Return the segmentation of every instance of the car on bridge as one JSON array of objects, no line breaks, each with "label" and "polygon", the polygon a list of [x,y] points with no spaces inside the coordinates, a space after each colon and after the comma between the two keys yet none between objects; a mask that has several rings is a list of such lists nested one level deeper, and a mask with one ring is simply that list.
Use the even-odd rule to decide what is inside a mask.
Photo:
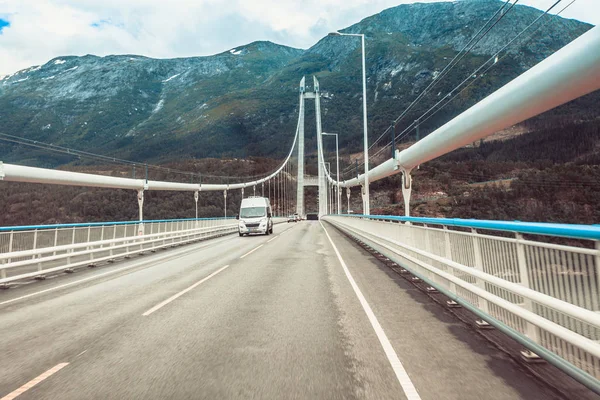
[{"label": "car on bridge", "polygon": [[296,213],[291,215],[290,215],[287,222],[297,222],[301,220],[301,219],[298,213]]},{"label": "car on bridge", "polygon": [[273,233],[272,209],[268,198],[251,196],[242,200],[239,215],[235,218],[239,220],[238,227],[239,236],[249,235],[250,234],[263,234],[268,235]]}]

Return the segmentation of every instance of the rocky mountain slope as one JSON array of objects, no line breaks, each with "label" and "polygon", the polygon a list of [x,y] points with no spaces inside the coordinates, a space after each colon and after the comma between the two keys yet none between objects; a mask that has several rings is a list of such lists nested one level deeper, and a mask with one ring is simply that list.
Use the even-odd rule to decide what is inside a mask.
[{"label": "rocky mountain slope", "polygon": [[[341,146],[349,151],[360,148],[362,135],[360,59],[359,39],[327,36],[306,51],[266,42],[254,42],[213,56],[159,60],[136,55],[61,57],[2,78],[0,82],[0,132],[69,147],[141,161],[161,162],[188,157],[226,156],[279,156],[287,152],[293,138],[297,115],[297,84],[303,75],[318,75],[323,92],[323,126],[325,130],[341,133]],[[373,140],[432,80],[504,2],[496,0],[466,0],[453,2],[401,5],[367,18],[343,31],[366,34],[368,81],[369,128]],[[421,133],[425,134],[558,49],[592,26],[576,21],[546,15],[531,33],[511,45],[491,70],[441,112],[421,126]],[[437,101],[541,14],[539,10],[519,5],[514,7],[406,119],[410,122]],[[0,160],[53,166],[66,162],[62,157],[3,143],[0,147]],[[568,106],[568,113],[579,120],[590,117],[589,102],[596,102],[597,94]],[[308,114],[307,128],[314,126]],[[314,139],[309,139],[306,145],[314,147]]]}]

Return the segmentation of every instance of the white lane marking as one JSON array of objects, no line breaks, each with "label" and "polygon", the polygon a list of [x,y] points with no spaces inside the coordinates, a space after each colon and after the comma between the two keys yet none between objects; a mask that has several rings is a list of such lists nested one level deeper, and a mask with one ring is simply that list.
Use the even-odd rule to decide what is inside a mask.
[{"label": "white lane marking", "polygon": [[224,270],[230,266],[227,265],[209,275],[186,289],[176,294],[164,301],[153,307],[141,315],[147,316],[158,310],[164,306],[175,300],[184,294],[192,290],[199,285],[213,277]]},{"label": "white lane marking", "polygon": [[83,351],[76,356],[76,358],[86,353],[87,351],[87,349]]},{"label": "white lane marking", "polygon": [[268,240],[267,243],[268,243],[274,240],[280,236],[278,235]]},{"label": "white lane marking", "polygon": [[385,353],[408,400],[421,400],[420,396],[401,362],[398,357],[383,329],[379,323],[370,306],[363,295],[351,274],[329,234],[321,222],[320,222],[338,258],[348,279],[366,314],[380,342]]},{"label": "white lane marking", "polygon": [[207,247],[212,244],[216,244],[232,239],[228,238],[217,242],[209,243],[203,246],[193,249],[187,248],[180,251],[160,256],[156,258],[148,259],[142,261],[125,267],[110,271],[97,275],[61,285],[40,291],[2,302],[0,302],[0,306],[38,295],[57,290],[74,285],[99,278],[143,265],[150,264],[170,258],[178,256],[187,252],[192,252]]},{"label": "white lane marking", "polygon": [[294,228],[292,227],[291,227],[287,229],[280,233],[282,234],[279,235],[282,235],[286,233],[292,229]]},{"label": "white lane marking", "polygon": [[261,245],[260,245],[247,253],[241,256],[240,259],[243,259],[244,258],[255,251],[264,246],[263,245],[262,243]]},{"label": "white lane marking", "polygon": [[68,365],[70,363],[61,363],[35,378],[14,391],[3,397],[0,400],[12,400],[38,384],[48,378]]}]

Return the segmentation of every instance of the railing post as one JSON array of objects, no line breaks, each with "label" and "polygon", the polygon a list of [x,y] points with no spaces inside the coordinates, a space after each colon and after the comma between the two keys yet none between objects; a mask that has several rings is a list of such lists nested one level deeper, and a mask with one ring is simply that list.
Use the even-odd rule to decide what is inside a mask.
[{"label": "railing post", "polygon": [[[54,246],[52,247],[56,247],[57,245],[58,228],[55,228],[54,242]],[[53,255],[56,255],[56,251],[55,252],[54,250]]]},{"label": "railing post", "polygon": [[[453,261],[451,243],[449,231],[447,226],[443,226],[445,243],[445,255],[446,259]],[[456,294],[456,286],[453,282],[449,282],[449,286],[451,291]],[[451,273],[453,271],[452,267],[451,269]],[[444,270],[446,272],[447,272],[445,268]]]},{"label": "railing post", "polygon": [[[125,254],[126,258],[128,257],[129,251],[129,246],[130,240],[125,240],[126,245],[127,243]],[[124,234],[123,238],[126,239],[128,238],[127,233],[127,226],[129,225],[124,225]]]},{"label": "railing post", "polygon": [[[184,231],[184,221],[181,221],[181,223],[178,222],[178,226],[179,224],[181,225],[179,229],[177,230],[182,231]],[[183,242],[184,241],[184,237],[182,236],[179,240],[179,242]]]},{"label": "railing post", "polygon": [[[76,228],[73,228],[72,231],[72,239],[71,244],[73,245],[75,242],[75,236]],[[71,263],[71,256],[68,256],[67,259],[67,265],[70,265]],[[70,249],[68,250],[69,254],[72,254],[74,251],[74,249]]]},{"label": "railing post", "polygon": [[[519,270],[520,284],[525,287],[530,288],[529,278],[527,266],[527,262],[525,252],[525,246],[523,243],[523,235],[517,232],[515,235],[516,239],[517,255],[518,266]],[[525,322],[526,326],[526,335],[536,343],[539,343],[539,328],[529,322]],[[523,298],[524,303],[523,306],[527,310],[535,313],[532,301],[529,299]]]},{"label": "railing post", "polygon": [[139,214],[139,220],[138,231],[137,235],[139,236],[143,236],[144,234],[143,211],[144,197],[144,190],[142,189],[137,191],[138,208]]},{"label": "railing post", "polygon": [[[34,231],[34,236],[32,249],[35,250],[37,249],[37,241],[38,231],[36,228]],[[33,254],[32,259],[35,259],[36,257],[36,255],[34,255]]]},{"label": "railing post", "polygon": [[423,224],[423,227],[425,231],[425,248],[424,250],[429,253],[431,253],[430,239],[429,234],[429,228],[427,224]]},{"label": "railing post", "polygon": [[[154,229],[155,223],[151,223],[150,226],[150,233],[151,235],[154,234]],[[152,239],[152,244],[151,242],[152,249],[154,249],[156,244],[155,239],[158,239],[158,237],[156,237]]]},{"label": "railing post", "polygon": [[[14,232],[12,231],[10,232],[9,241],[9,247],[8,252],[11,253],[12,253],[13,247],[13,242]],[[7,261],[7,263],[11,263],[12,259],[10,258],[8,258]],[[4,269],[3,272],[5,273]]]},{"label": "railing post", "polygon": [[[87,242],[88,244],[90,243],[91,233],[91,226],[88,226],[87,238]],[[93,259],[93,252],[90,252],[90,256],[89,258],[91,262]],[[91,247],[89,245],[85,248],[89,251]]]},{"label": "railing post", "polygon": [[447,226],[443,226],[445,242],[445,248],[446,258],[450,260],[452,260],[452,252],[450,238],[449,232]]},{"label": "railing post", "polygon": [[[115,243],[113,241],[110,245],[111,249],[110,250],[110,256],[113,256],[114,253],[113,248],[115,245]],[[117,225],[113,225],[113,240],[116,239],[116,231]]]},{"label": "railing post", "polygon": [[[34,241],[33,248],[34,250],[37,249],[37,237],[38,231],[36,228],[34,235]],[[37,270],[38,272],[42,270],[42,264],[43,263],[39,262],[37,264]],[[36,255],[32,256],[32,259],[39,258],[43,257],[42,256],[41,254]]]},{"label": "railing post", "polygon": [[[480,245],[479,235],[476,229],[471,228],[471,235],[473,244],[475,263],[475,269],[484,272],[483,261]],[[486,313],[488,313],[489,309],[487,300],[478,298],[478,302],[480,305],[480,309]],[[482,289],[487,291],[485,281],[476,277],[476,285]]]}]

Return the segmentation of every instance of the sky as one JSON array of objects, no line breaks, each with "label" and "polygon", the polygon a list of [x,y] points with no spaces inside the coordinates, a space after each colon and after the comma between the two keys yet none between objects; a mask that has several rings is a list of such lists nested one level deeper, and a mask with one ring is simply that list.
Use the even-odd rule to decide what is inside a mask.
[{"label": "sky", "polygon": [[[417,2],[412,0],[155,0],[0,0],[0,76],[35,65],[40,65],[58,56],[94,54],[101,56],[112,54],[136,54],[159,58],[185,57],[215,54],[258,40],[266,40],[298,48],[308,48],[329,32],[349,26],[364,18],[396,5]],[[598,25],[600,23],[600,0],[577,0],[561,15]],[[549,7],[556,0],[522,0],[518,2],[542,9]],[[420,0],[420,2],[432,2],[441,0]],[[572,0],[562,0],[565,5]]]}]

